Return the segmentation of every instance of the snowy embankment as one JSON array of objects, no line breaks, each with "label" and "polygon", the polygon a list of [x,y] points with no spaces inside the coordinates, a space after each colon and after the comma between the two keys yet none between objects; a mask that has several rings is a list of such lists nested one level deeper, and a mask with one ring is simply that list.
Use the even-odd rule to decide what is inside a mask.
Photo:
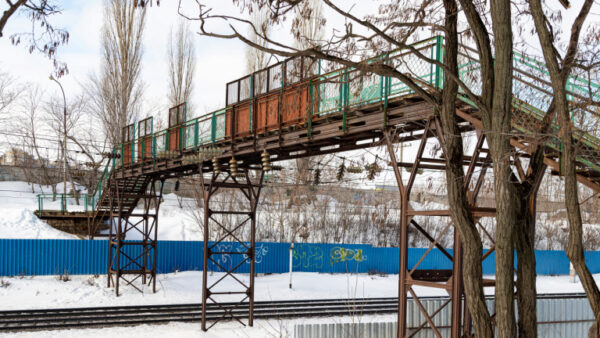
[{"label": "snowy embankment", "polygon": [[[35,185],[32,192],[32,186],[25,182],[0,182],[0,238],[23,239],[78,239],[79,237],[58,230],[38,219],[34,212],[38,207],[37,195],[41,193],[51,194],[51,187],[42,187]],[[159,217],[158,238],[162,240],[193,240],[198,241],[202,240],[202,233],[200,228],[190,212],[186,212],[180,208],[176,196],[172,194],[164,195],[164,201],[161,205]],[[45,202],[45,208],[53,208],[56,203]],[[57,192],[63,192],[62,183],[57,186]],[[133,231],[131,239],[136,239]]]},{"label": "snowy embankment", "polygon": [[[38,209],[37,194],[44,193],[51,193],[50,187],[44,187],[34,186],[34,190],[32,193],[32,186],[25,182],[0,182],[0,238],[25,239],[77,239],[78,237],[58,230],[52,227],[38,218],[33,212]],[[60,184],[57,191],[62,191],[62,184]]]}]

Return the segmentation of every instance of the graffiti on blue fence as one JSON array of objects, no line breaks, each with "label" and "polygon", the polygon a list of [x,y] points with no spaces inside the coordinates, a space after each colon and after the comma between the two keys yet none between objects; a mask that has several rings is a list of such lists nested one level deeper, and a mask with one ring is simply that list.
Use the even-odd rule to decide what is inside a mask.
[{"label": "graffiti on blue fence", "polygon": [[323,250],[318,246],[314,246],[302,245],[294,248],[292,255],[293,255],[293,268],[295,269],[299,268],[310,269],[321,269],[323,266]]},{"label": "graffiti on blue fence", "polygon": [[[221,270],[225,268],[230,268],[240,263],[239,257],[241,256],[243,261],[246,265],[251,264],[247,254],[249,242],[243,244],[228,242],[223,242],[215,245],[211,248],[211,251],[216,254],[211,255],[211,259]],[[268,253],[269,249],[265,242],[255,246],[255,263],[260,264]],[[237,252],[241,254],[236,258],[231,254]]]},{"label": "graffiti on blue fence", "polygon": [[353,249],[341,247],[338,246],[331,249],[330,260],[330,265],[333,265],[334,263],[338,263],[350,261],[361,262],[365,261],[367,258],[363,253],[363,249]]},{"label": "graffiti on blue fence", "polygon": [[[255,262],[256,264],[260,264],[268,253],[268,247],[264,244],[260,244],[256,246],[255,247]],[[247,256],[248,255],[244,254],[242,255],[246,263],[247,264],[251,263]],[[243,247],[238,247],[238,252],[246,252],[247,250]]]},{"label": "graffiti on blue fence", "polygon": [[232,267],[232,262],[231,255],[227,252],[231,252],[233,247],[232,243],[220,243],[212,246],[211,251],[216,254],[211,255],[209,259],[213,261],[221,270],[225,270]]},{"label": "graffiti on blue fence", "polygon": [[[50,275],[67,271],[71,274],[105,274],[107,267],[108,246],[106,241],[90,240],[52,240],[0,239],[0,276],[31,275]],[[366,245],[311,243],[295,243],[293,252],[293,270],[298,271],[329,273],[358,272],[364,273],[373,270],[392,274],[398,273],[398,248],[376,248]],[[202,269],[202,242],[191,242],[159,241],[157,245],[159,254],[156,265],[158,273],[168,273],[176,270],[185,271]],[[236,267],[235,273],[248,273],[250,259],[245,255],[248,249],[249,243],[242,244],[225,242],[216,245],[211,241],[210,246],[213,253],[208,264],[209,271],[219,271]],[[281,273],[289,270],[289,243],[258,242],[255,249],[256,273]],[[569,261],[564,251],[536,251],[536,270],[538,274],[555,275],[569,273]],[[451,268],[451,264],[439,250],[433,249],[421,264],[421,268],[442,269]],[[586,264],[592,273],[600,273],[600,252],[585,252]],[[423,248],[408,248],[410,269],[428,249]],[[495,257],[493,253],[481,263],[484,274],[493,274],[495,270]],[[127,249],[126,254],[136,258],[141,252]]]}]

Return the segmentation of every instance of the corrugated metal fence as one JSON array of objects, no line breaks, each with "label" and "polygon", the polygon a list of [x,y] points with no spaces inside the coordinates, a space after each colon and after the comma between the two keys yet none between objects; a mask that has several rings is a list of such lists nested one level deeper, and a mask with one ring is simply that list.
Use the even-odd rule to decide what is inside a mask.
[{"label": "corrugated metal fence", "polygon": [[[105,240],[52,240],[0,239],[0,276],[29,275],[51,275],[67,272],[71,274],[105,274],[107,269],[107,254],[108,246]],[[358,244],[327,244],[295,243],[293,254],[293,271],[332,273],[377,273],[394,274],[398,273],[398,248],[384,248]],[[158,273],[167,273],[175,271],[200,270],[202,266],[202,242],[190,241],[159,241],[157,267]],[[280,273],[289,271],[289,243],[256,242],[256,273]],[[538,274],[556,275],[569,273],[569,261],[563,251],[536,251]],[[434,249],[419,266],[419,269],[451,269],[451,263],[439,250]],[[600,272],[600,252],[586,252],[586,260],[593,274]],[[237,255],[219,255],[214,258],[222,266],[236,266],[242,258]],[[421,248],[409,248],[409,267],[413,267],[427,249]],[[244,247],[238,244],[222,243],[214,251],[244,251]],[[494,274],[494,253],[483,262],[483,274]],[[249,273],[249,264],[243,264],[236,272]],[[129,251],[128,255],[135,257],[142,252]],[[214,271],[218,271],[216,264],[210,264],[209,268]],[[127,251],[142,248],[127,247]]]},{"label": "corrugated metal fence", "polygon": [[[585,297],[559,299],[555,298],[538,298],[537,303],[538,336],[547,338],[580,337],[588,337],[587,332],[593,320],[594,316],[588,301]],[[373,338],[397,338],[397,322],[366,322],[357,316],[356,321],[343,323],[297,324],[294,328],[294,338],[345,338],[350,337]],[[432,320],[443,337],[450,337],[451,311],[451,304],[447,304]],[[411,333],[418,327],[425,322],[425,318],[414,301],[409,299],[407,306],[407,323]],[[430,314],[441,306],[445,300],[440,299],[423,299],[422,304]],[[432,329],[426,328],[415,333],[414,337],[436,337]],[[493,307],[493,300],[489,299],[486,302],[490,311]]]}]

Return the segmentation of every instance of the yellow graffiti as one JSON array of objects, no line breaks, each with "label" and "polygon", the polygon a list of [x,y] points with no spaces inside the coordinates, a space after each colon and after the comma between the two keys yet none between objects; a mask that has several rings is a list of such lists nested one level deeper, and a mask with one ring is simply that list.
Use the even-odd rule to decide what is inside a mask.
[{"label": "yellow graffiti", "polygon": [[348,261],[352,261],[361,262],[367,259],[365,255],[364,257],[362,249],[351,249],[340,247],[335,247],[331,249],[331,254],[330,265],[337,263]]}]

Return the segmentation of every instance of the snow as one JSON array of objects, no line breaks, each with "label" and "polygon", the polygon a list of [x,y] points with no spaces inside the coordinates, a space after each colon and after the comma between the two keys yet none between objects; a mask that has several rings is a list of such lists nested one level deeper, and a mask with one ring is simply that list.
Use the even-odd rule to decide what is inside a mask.
[{"label": "snow", "polygon": [[[10,285],[0,288],[0,310],[19,309],[131,305],[154,304],[201,303],[202,273],[195,271],[158,275],[157,293],[152,294],[148,288],[144,289],[145,293],[140,293],[131,287],[121,287],[121,297],[114,296],[114,289],[106,287],[106,276],[70,276],[71,280],[61,281],[56,277],[44,276],[3,278]],[[223,322],[218,324],[207,333],[201,332],[199,323],[171,323],[163,325],[145,325],[134,327],[118,327],[107,329],[80,329],[40,332],[25,332],[14,335],[20,337],[79,337],[83,336],[94,337],[106,336],[108,332],[115,337],[133,337],[142,332],[148,337],[180,336],[225,337],[286,337],[292,335],[294,325],[300,323],[331,323],[352,321],[357,322],[392,321],[396,319],[396,314],[370,316],[325,318],[312,318],[281,320],[257,320],[253,328],[243,327],[237,322]],[[288,289],[288,274],[261,275],[256,277],[255,297],[257,301],[274,300],[379,297],[396,297],[398,275],[381,276],[358,274],[339,274],[293,273],[293,289]],[[538,293],[555,293],[559,290],[566,293],[577,293],[584,292],[580,282],[570,284],[568,276],[540,276],[537,280]],[[447,296],[444,290],[422,287],[413,287],[418,296]],[[240,285],[231,278],[225,278],[222,287],[231,290]],[[213,282],[223,274],[214,273],[209,278],[209,282]],[[235,276],[247,283],[249,275],[239,274]],[[486,293],[491,294],[494,289],[487,288]],[[593,276],[599,283],[600,274]]]},{"label": "snow", "polygon": [[387,315],[365,315],[357,317],[311,318],[268,320],[254,320],[254,327],[244,327],[236,322],[220,322],[207,332],[201,332],[200,323],[181,323],[175,322],[162,325],[143,325],[132,327],[113,327],[106,329],[80,329],[39,332],[23,332],[9,335],[11,337],[71,337],[78,338],[83,336],[88,337],[105,337],[109,334],[113,337],[139,337],[141,332],[145,338],[164,337],[193,337],[222,338],[243,337],[247,338],[286,337],[293,337],[294,324],[303,324],[361,322],[388,322],[397,320],[397,314]]},{"label": "snow", "polygon": [[[37,200],[37,194],[51,192],[50,187],[42,187],[43,189],[36,185],[33,193],[31,185],[25,182],[0,182],[0,238],[10,238],[15,239],[19,238],[36,239],[77,239],[78,237],[55,229],[46,223],[40,220],[33,212],[38,209]],[[62,184],[60,184],[57,191],[62,191]]]},{"label": "snow", "polygon": [[[185,241],[203,241],[203,236],[201,228],[193,216],[194,211],[180,208],[179,203],[175,194],[166,194],[163,196],[164,200],[160,205],[159,214],[159,225],[157,235],[160,240]],[[136,232],[131,232],[127,237],[133,240],[142,239],[141,233]],[[195,200],[187,198],[183,198],[184,205],[195,205]]]},{"label": "snow", "polygon": [[[0,238],[21,239],[76,239],[80,237],[57,230],[39,219],[33,212],[38,209],[37,193],[51,193],[51,187],[35,185],[32,193],[32,186],[25,182],[2,181],[0,185]],[[164,201],[161,205],[159,217],[158,239],[166,240],[201,241],[202,237],[201,229],[193,218],[191,212],[186,212],[179,208],[176,195],[172,194],[164,195]],[[44,207],[50,209],[59,209],[59,201],[44,201]],[[83,206],[71,204],[67,207],[69,211],[83,210]],[[130,239],[141,239],[141,235],[132,231]],[[59,193],[63,191],[62,182],[56,186]],[[82,187],[78,187],[83,191],[85,191]]]},{"label": "snow", "polygon": [[[152,294],[150,288],[145,287],[143,294],[131,287],[120,287],[121,296],[116,298],[113,288],[107,288],[106,275],[96,276],[84,275],[70,276],[67,282],[61,281],[55,276],[18,277],[4,278],[11,285],[0,289],[0,297],[3,301],[0,305],[0,310],[29,308],[70,307],[186,303],[201,303],[202,283],[202,271],[188,271],[176,273],[158,275],[157,292]],[[324,274],[299,272],[293,274],[293,289],[288,288],[288,274],[258,275],[255,280],[255,300],[259,301],[292,299],[386,297],[395,297],[397,293],[397,274],[385,277],[372,275]],[[240,290],[241,285],[229,276],[213,289],[214,291],[225,290]],[[214,273],[208,277],[211,284],[224,275],[221,273]],[[247,274],[238,274],[235,276],[248,285],[248,278]],[[233,296],[222,296],[221,300],[238,299]]]},{"label": "snow", "polygon": [[[158,304],[201,303],[202,281],[202,272],[196,271],[183,272],[159,275],[157,281],[157,292],[153,294],[147,286],[142,294],[131,287],[122,286],[120,290],[121,296],[116,298],[113,288],[107,288],[106,275],[98,276],[85,275],[69,276],[70,280],[65,282],[54,276],[18,277],[2,278],[10,284],[6,287],[0,287],[0,310],[40,308],[76,307]],[[396,297],[398,275],[383,276],[362,274],[325,274],[302,272],[295,272],[293,276],[293,289],[288,288],[288,274],[258,275],[255,280],[255,301],[277,300],[382,297]],[[538,276],[537,281],[538,293],[584,293],[581,283],[569,283],[569,276]],[[417,296],[445,296],[449,295],[442,289],[414,286]],[[242,286],[232,278],[228,276],[212,290],[239,290]],[[224,276],[220,273],[214,273],[209,276],[209,284]],[[237,274],[236,277],[248,284],[248,274]],[[236,300],[235,296],[222,296],[221,300]],[[494,288],[486,288],[486,293],[491,294]],[[595,278],[600,282],[600,273]]]}]

